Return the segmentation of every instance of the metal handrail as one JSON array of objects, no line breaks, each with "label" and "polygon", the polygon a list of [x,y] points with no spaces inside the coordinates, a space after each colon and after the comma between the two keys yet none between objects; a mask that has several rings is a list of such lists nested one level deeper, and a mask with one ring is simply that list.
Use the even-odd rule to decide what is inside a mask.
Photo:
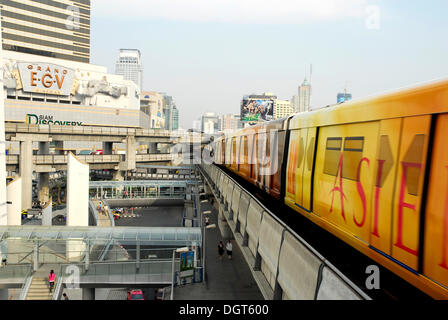
[{"label": "metal handrail", "polygon": [[101,200],[103,201],[104,206],[106,206],[108,211],[108,214],[111,224],[112,227],[115,227],[115,222],[114,217],[111,210],[109,205],[105,199]]},{"label": "metal handrail", "polygon": [[33,277],[33,269],[31,265],[30,268],[30,269],[25,277],[25,280],[23,286],[22,286],[20,295],[19,300],[25,300],[29,289],[31,285]]},{"label": "metal handrail", "polygon": [[99,221],[98,212],[94,205],[92,200],[89,200],[89,207],[92,211],[93,212],[93,216],[95,219],[96,225],[98,226]]},{"label": "metal handrail", "polygon": [[102,262],[104,259],[106,255],[109,251],[110,246],[114,243],[114,240],[110,240],[106,245],[101,253],[99,257],[99,261]]},{"label": "metal handrail", "polygon": [[56,275],[56,284],[55,284],[53,293],[52,300],[59,300],[61,295],[61,290],[63,282],[62,265],[60,265],[58,273]]}]

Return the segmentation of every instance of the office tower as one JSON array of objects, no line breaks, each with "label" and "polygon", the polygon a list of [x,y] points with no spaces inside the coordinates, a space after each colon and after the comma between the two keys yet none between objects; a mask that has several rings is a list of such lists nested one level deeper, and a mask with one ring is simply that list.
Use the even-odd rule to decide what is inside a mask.
[{"label": "office tower", "polygon": [[21,0],[0,0],[2,20],[1,22],[2,30],[2,46],[4,50],[13,51],[56,58],[80,62],[90,63],[90,0],[39,1]]},{"label": "office tower", "polygon": [[275,100],[274,101],[274,120],[284,118],[289,116],[295,113],[292,106],[291,105],[291,101],[285,100],[281,100],[277,99]]},{"label": "office tower", "polygon": [[165,119],[163,107],[164,103],[164,99],[163,95],[157,92],[151,91],[142,91],[140,98],[140,110],[149,116],[150,120],[149,128],[154,129],[165,129]]},{"label": "office tower", "polygon": [[172,111],[172,130],[178,130],[179,128],[179,110],[177,109],[175,105],[174,104]]},{"label": "office tower", "polygon": [[202,117],[201,126],[201,130],[202,132],[212,134],[218,131],[219,131],[219,117],[214,113],[205,113]]},{"label": "office tower", "polygon": [[310,110],[310,104],[311,86],[307,79],[305,77],[305,79],[301,86],[299,86],[299,108],[298,112],[306,112]]},{"label": "office tower", "polygon": [[293,96],[290,101],[291,105],[291,107],[294,113],[298,113],[299,111],[299,102],[300,98],[298,94],[297,94]]},{"label": "office tower", "polygon": [[116,68],[115,72],[117,75],[121,75],[127,80],[131,80],[135,82],[141,91],[143,79],[143,69],[141,55],[140,51],[137,49],[120,49],[119,53],[119,57],[116,63]]},{"label": "office tower", "polygon": [[[4,115],[5,117],[4,106],[4,101],[5,97],[3,83],[3,71],[0,75],[0,83],[2,83],[0,90],[0,225],[7,225],[8,221],[7,214],[7,206],[6,183],[6,166],[5,143],[5,122]],[[2,48],[0,48],[0,60],[3,59]],[[0,38],[1,40],[1,33]],[[0,249],[1,252],[1,246]]]},{"label": "office tower", "polygon": [[242,128],[241,118],[241,114],[226,114],[219,117],[220,120],[219,125],[219,131],[224,132],[229,131],[233,131]]}]

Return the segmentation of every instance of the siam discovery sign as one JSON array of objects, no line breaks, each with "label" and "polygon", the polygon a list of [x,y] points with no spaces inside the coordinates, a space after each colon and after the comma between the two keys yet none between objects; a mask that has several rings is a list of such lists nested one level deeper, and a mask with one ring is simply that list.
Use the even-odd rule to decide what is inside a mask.
[{"label": "siam discovery sign", "polygon": [[82,122],[70,121],[66,121],[54,120],[53,116],[45,115],[38,115],[40,116],[33,114],[27,114],[26,117],[26,124],[49,125],[71,126],[82,126]]},{"label": "siam discovery sign", "polygon": [[75,70],[52,64],[36,63],[18,63],[18,67],[23,87],[23,91],[27,92],[47,94],[67,96],[70,95],[75,78]]}]

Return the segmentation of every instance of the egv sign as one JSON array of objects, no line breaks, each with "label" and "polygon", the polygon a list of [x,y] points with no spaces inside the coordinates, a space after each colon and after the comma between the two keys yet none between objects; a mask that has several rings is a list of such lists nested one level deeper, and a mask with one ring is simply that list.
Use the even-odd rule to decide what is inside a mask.
[{"label": "egv sign", "polygon": [[75,71],[58,65],[38,63],[18,63],[21,78],[24,92],[28,92],[48,94],[68,96],[71,91],[75,77]]}]

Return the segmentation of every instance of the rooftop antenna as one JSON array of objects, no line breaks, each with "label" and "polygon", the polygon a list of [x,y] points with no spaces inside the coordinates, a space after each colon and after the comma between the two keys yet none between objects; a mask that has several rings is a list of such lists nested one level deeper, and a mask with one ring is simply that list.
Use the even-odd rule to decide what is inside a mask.
[{"label": "rooftop antenna", "polygon": [[310,104],[309,108],[311,109],[311,104],[312,88],[312,64],[310,64],[310,78],[309,82],[310,86]]}]

